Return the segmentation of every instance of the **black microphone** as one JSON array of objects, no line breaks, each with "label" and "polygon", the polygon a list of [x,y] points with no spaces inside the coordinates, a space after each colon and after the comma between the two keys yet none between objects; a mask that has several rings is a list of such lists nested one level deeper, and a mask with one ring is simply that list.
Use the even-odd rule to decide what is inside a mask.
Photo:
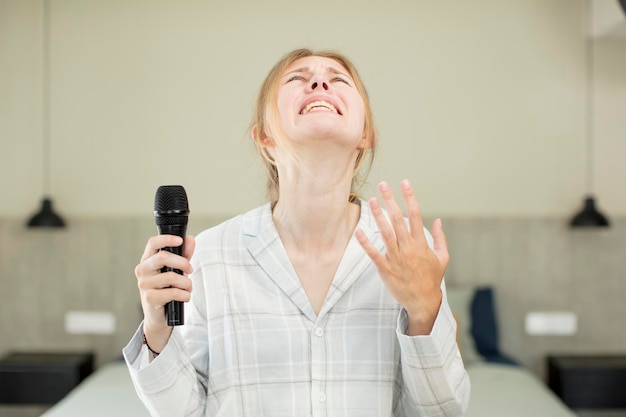
[{"label": "black microphone", "polygon": [[[189,211],[187,197],[185,190],[181,185],[165,185],[158,187],[155,197],[154,208],[154,214],[158,232],[160,234],[177,235],[184,239],[186,235]],[[184,303],[177,301],[170,301],[165,306],[165,311],[168,326],[184,325]],[[183,245],[176,247],[166,247],[161,249],[182,256],[183,254]],[[160,272],[166,272],[173,271],[179,274],[184,274],[181,270],[164,266]]]}]

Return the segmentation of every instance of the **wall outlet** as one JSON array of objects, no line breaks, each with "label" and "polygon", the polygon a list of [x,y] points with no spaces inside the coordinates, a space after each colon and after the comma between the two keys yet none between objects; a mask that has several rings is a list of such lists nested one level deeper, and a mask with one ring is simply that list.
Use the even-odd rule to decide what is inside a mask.
[{"label": "wall outlet", "polygon": [[550,335],[565,336],[577,334],[577,317],[575,313],[571,312],[548,311],[546,312],[530,312],[526,314],[525,323],[525,329],[527,334],[532,335]]},{"label": "wall outlet", "polygon": [[116,326],[116,322],[115,317],[112,312],[102,311],[68,311],[65,316],[65,329],[67,333],[74,334],[111,334],[115,332]]}]

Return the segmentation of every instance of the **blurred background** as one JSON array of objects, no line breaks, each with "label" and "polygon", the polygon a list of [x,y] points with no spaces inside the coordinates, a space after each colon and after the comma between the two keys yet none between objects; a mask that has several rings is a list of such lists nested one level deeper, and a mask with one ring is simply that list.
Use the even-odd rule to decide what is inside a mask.
[{"label": "blurred background", "polygon": [[[626,20],[617,0],[475,0],[471,2],[408,0],[295,3],[291,1],[50,0],[48,7],[35,0],[0,0],[0,229],[0,354],[17,350],[52,350],[91,349],[100,364],[117,358],[142,318],[133,270],[148,237],[156,233],[152,213],[154,194],[160,184],[183,184],[187,190],[191,211],[189,232],[193,234],[265,202],[265,178],[248,134],[254,100],[263,77],[283,54],[296,47],[339,50],[354,61],[368,89],[380,138],[378,155],[363,196],[372,196],[379,180],[388,180],[396,190],[404,177],[412,180],[427,220],[442,216],[453,258],[446,277],[449,286],[488,285],[495,289],[502,349],[542,377],[545,355],[557,352],[626,352],[626,333],[620,319],[626,315],[626,129]],[[527,334],[524,321],[529,312],[564,311],[578,319],[576,331],[565,336]],[[595,195],[597,207],[612,222],[609,228],[577,230],[568,225],[588,194]],[[53,230],[26,228],[26,223],[49,195],[67,227]],[[95,319],[93,331],[67,326],[74,313]]]}]

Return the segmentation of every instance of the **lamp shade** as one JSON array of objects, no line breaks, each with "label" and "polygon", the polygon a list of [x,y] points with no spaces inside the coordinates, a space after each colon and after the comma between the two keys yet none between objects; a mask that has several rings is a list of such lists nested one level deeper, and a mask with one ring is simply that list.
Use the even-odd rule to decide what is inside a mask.
[{"label": "lamp shade", "polygon": [[52,205],[52,201],[49,197],[44,197],[40,211],[33,215],[30,219],[27,224],[29,228],[61,228],[65,227],[65,222],[58,214],[53,211]]},{"label": "lamp shade", "polygon": [[570,226],[575,228],[588,227],[586,228],[607,227],[610,225],[608,219],[595,208],[595,199],[591,196],[587,196],[584,201],[584,206],[582,210],[571,219]]}]

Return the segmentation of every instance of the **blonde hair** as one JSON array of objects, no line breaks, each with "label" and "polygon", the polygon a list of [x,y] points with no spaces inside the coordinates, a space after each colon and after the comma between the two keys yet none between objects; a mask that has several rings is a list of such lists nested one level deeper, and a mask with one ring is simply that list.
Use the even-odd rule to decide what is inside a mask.
[{"label": "blonde hair", "polygon": [[[313,51],[309,49],[296,49],[284,55],[270,71],[263,82],[258,95],[252,125],[252,135],[256,147],[262,158],[263,163],[267,173],[267,195],[273,207],[278,200],[279,196],[279,179],[277,167],[264,142],[264,135],[271,136],[274,141],[280,145],[297,161],[297,156],[290,148],[284,137],[279,120],[277,100],[280,81],[288,67],[297,60],[305,57],[316,56],[332,59],[344,67],[354,81],[357,90],[363,99],[365,111],[364,134],[367,146],[359,151],[353,172],[351,190],[349,200],[353,201],[361,197],[358,191],[363,184],[371,168],[374,156],[377,136],[367,92],[357,71],[353,64],[344,55],[331,51]],[[368,163],[363,173],[359,174],[367,159]]]}]

